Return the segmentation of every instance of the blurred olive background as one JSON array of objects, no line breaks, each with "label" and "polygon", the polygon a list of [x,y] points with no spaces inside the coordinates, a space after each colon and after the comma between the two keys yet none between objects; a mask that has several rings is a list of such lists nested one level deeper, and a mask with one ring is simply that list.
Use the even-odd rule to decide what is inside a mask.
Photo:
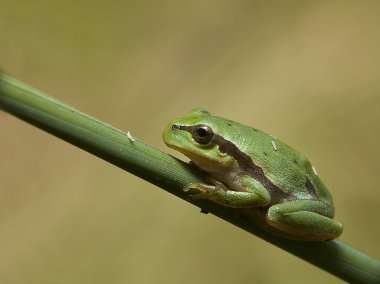
[{"label": "blurred olive background", "polygon": [[[380,105],[380,5],[378,1],[136,1],[3,1],[0,7],[0,67],[14,76],[83,111],[173,154],[161,141],[161,132],[170,119],[184,115],[194,107],[203,107],[215,114],[248,124],[273,134],[309,157],[335,197],[336,218],[346,226],[341,239],[376,257],[380,257],[379,235],[380,231],[380,194],[377,179],[380,167],[379,139]],[[197,208],[103,161],[1,111],[0,172],[0,283],[342,283],[337,278],[211,215],[200,214]]]}]

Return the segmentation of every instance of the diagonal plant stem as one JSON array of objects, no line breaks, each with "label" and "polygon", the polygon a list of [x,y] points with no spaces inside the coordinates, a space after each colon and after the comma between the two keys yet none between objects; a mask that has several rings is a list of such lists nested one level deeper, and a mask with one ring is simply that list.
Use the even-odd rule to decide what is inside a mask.
[{"label": "diagonal plant stem", "polygon": [[[190,182],[204,182],[202,174],[187,164],[137,139],[130,137],[125,133],[83,113],[6,74],[0,72],[0,108],[7,112],[56,136],[129,172],[185,200],[187,194],[181,189]],[[273,235],[264,231],[243,216],[237,216],[234,210],[205,200],[201,200],[193,203],[203,210],[211,213],[273,244],[351,283],[380,283],[380,260],[371,257],[339,240],[324,242],[311,242],[291,241]]]}]

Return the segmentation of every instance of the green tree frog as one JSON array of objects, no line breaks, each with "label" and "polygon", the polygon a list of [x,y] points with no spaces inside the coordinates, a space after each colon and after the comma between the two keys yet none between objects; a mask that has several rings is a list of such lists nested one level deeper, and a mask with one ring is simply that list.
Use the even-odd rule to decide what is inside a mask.
[{"label": "green tree frog", "polygon": [[277,139],[256,129],[221,117],[213,116],[207,111],[203,109],[195,109],[182,118],[172,120],[165,129],[163,133],[163,140],[170,147],[181,152],[190,158],[194,165],[206,173],[211,184],[195,183],[184,187],[185,192],[191,189],[197,193],[190,196],[190,200],[207,199],[225,206],[239,209],[267,231],[289,239],[312,241],[330,240],[339,237],[342,232],[343,226],[333,219],[334,209],[332,198],[328,190],[319,177],[315,169],[306,157]]}]

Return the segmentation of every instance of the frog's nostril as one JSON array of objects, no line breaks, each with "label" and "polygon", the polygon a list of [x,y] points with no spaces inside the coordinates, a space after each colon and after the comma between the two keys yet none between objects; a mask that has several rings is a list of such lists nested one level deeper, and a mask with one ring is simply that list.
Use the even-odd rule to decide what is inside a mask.
[{"label": "frog's nostril", "polygon": [[180,129],[180,125],[176,124],[175,123],[172,127],[172,130],[179,130]]}]

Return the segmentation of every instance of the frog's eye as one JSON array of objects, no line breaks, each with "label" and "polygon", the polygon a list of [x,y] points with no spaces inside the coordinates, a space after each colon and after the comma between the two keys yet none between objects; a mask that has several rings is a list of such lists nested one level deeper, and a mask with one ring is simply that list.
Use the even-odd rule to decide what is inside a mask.
[{"label": "frog's eye", "polygon": [[214,135],[213,131],[212,130],[209,126],[205,125],[198,125],[193,128],[192,135],[193,139],[200,144],[208,144],[212,139]]}]

